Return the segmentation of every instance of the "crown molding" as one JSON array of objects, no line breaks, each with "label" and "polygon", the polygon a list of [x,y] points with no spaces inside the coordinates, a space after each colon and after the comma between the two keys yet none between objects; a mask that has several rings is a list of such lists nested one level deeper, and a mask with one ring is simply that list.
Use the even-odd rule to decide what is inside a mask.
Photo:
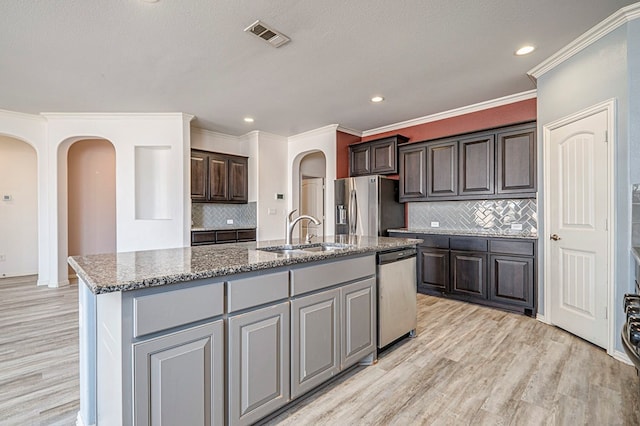
[{"label": "crown molding", "polygon": [[337,130],[338,131],[349,134],[355,136],[360,137],[364,136],[362,134],[363,132],[353,129],[338,125]]},{"label": "crown molding", "polygon": [[537,90],[531,90],[486,101],[434,114],[413,119],[361,132],[364,137],[414,126],[454,117],[487,109],[501,106],[525,100],[536,98]]},{"label": "crown molding", "polygon": [[231,141],[238,141],[242,136],[239,137],[206,129],[191,126],[192,133],[198,133],[209,136],[214,137],[218,139],[225,139]]},{"label": "crown molding", "polygon": [[339,127],[338,123],[325,126],[305,132],[288,137],[288,142],[294,142],[297,140],[330,132],[336,132]]},{"label": "crown molding", "polygon": [[639,2],[620,9],[587,31],[537,66],[531,69],[527,74],[533,78],[537,79],[544,74],[570,58],[621,26],[640,17],[640,2]]},{"label": "crown molding", "polygon": [[70,113],[48,112],[44,112],[39,114],[47,119],[88,120],[111,119],[147,119],[170,118],[177,118],[188,119],[189,122],[195,117],[192,115],[178,112],[166,113]]},{"label": "crown molding", "polygon": [[11,116],[15,118],[31,120],[38,121],[46,121],[46,119],[40,115],[35,114],[31,114],[19,112],[0,109],[0,115],[6,115]]}]

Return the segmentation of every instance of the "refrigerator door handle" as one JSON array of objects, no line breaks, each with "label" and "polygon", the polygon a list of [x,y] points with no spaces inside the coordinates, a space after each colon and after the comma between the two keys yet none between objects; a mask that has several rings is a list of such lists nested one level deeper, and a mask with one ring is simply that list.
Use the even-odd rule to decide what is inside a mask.
[{"label": "refrigerator door handle", "polygon": [[350,193],[349,208],[349,234],[353,235],[356,234],[357,224],[357,194],[355,189],[352,189]]}]

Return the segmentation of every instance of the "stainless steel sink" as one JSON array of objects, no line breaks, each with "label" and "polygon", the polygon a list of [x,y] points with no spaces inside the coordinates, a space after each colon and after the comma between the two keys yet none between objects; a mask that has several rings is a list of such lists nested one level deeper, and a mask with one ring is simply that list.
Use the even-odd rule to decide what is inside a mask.
[{"label": "stainless steel sink", "polygon": [[338,243],[317,243],[313,244],[286,245],[282,246],[274,246],[258,248],[258,250],[281,254],[300,254],[318,252],[322,252],[342,250],[355,247],[354,245]]}]

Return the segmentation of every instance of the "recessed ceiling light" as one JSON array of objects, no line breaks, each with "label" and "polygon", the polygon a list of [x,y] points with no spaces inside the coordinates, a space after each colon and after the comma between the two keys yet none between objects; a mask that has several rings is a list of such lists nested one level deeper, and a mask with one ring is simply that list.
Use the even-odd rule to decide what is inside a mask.
[{"label": "recessed ceiling light", "polygon": [[383,101],[384,99],[384,97],[380,96],[375,96],[371,98],[371,102],[378,103]]},{"label": "recessed ceiling light", "polygon": [[522,47],[515,52],[515,54],[519,56],[526,55],[534,51],[536,47],[528,45]]},{"label": "recessed ceiling light", "polygon": [[251,117],[245,117],[244,120],[246,123],[253,123],[254,121],[255,120]]},{"label": "recessed ceiling light", "polygon": [[157,0],[142,0],[142,1],[150,3],[154,3],[159,1]]}]

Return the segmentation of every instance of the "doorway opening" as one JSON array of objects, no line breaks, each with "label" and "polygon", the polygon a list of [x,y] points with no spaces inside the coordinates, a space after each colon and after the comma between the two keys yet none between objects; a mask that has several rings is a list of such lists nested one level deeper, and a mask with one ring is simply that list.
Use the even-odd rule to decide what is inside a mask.
[{"label": "doorway opening", "polygon": [[[116,252],[116,207],[115,148],[110,141],[103,139],[86,139],[76,141],[70,145],[67,154],[67,230],[68,242],[67,246],[68,256],[85,255],[112,252]],[[71,279],[73,271],[69,269]]]},{"label": "doorway opening", "polygon": [[303,221],[300,223],[299,236],[302,241],[312,238],[318,241],[323,241],[325,236],[325,191],[326,169],[326,158],[323,152],[318,151],[305,154],[300,161],[298,185],[300,197],[299,198],[299,214],[304,214],[313,216],[317,218],[321,221],[320,225],[316,225],[309,221]]},{"label": "doorway opening", "polygon": [[38,177],[37,160],[37,153],[33,146],[22,140],[8,136],[0,135],[0,269],[0,278],[33,275],[38,273],[38,195],[37,181]]}]

